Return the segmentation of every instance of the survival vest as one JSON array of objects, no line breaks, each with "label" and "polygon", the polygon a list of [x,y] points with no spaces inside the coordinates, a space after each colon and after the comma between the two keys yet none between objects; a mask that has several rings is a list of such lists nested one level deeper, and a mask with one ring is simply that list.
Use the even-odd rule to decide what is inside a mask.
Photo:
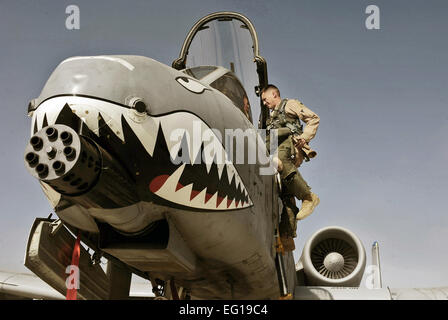
[{"label": "survival vest", "polygon": [[299,117],[293,117],[289,115],[285,112],[285,107],[288,99],[283,99],[280,104],[279,108],[271,113],[271,115],[267,122],[267,136],[269,136],[270,130],[274,129],[278,129],[278,135],[279,139],[283,140],[292,134],[302,135],[303,131],[303,126],[300,121]]}]

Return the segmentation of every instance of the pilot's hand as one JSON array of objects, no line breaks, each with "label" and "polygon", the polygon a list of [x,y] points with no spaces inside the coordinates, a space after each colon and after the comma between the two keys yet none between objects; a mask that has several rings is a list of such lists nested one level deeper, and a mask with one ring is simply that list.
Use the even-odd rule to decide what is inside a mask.
[{"label": "pilot's hand", "polygon": [[300,149],[306,144],[306,140],[302,138],[297,137],[293,137],[293,142],[296,147]]},{"label": "pilot's hand", "polygon": [[277,157],[273,157],[273,163],[275,167],[277,170],[277,172],[282,172],[283,170],[283,165],[282,161],[278,158]]}]

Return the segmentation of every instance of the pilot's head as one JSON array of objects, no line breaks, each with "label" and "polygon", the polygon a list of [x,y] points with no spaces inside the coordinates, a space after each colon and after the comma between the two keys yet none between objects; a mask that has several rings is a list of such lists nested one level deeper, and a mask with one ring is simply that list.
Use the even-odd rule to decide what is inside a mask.
[{"label": "pilot's head", "polygon": [[265,106],[272,110],[277,105],[281,102],[280,92],[278,88],[275,85],[269,84],[262,91],[262,101]]},{"label": "pilot's head", "polygon": [[243,98],[243,102],[244,110],[247,114],[248,113],[250,108],[249,100],[248,100],[247,96],[244,96]]}]

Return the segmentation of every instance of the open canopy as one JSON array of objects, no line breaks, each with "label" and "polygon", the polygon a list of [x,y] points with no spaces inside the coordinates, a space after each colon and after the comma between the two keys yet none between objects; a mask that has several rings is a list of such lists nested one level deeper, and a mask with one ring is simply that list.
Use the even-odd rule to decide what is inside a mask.
[{"label": "open canopy", "polygon": [[[232,12],[217,12],[200,19],[192,28],[186,38],[182,47],[179,58],[174,61],[172,67],[178,70],[183,70],[196,78],[201,79],[218,75],[210,85],[224,93],[244,112],[244,94],[248,98],[252,111],[248,111],[248,117],[252,122],[252,117],[259,120],[258,127],[264,128],[268,113],[267,108],[263,106],[259,97],[261,88],[267,85],[267,71],[265,59],[259,55],[258,40],[255,29],[248,18],[238,13]],[[238,88],[238,84],[243,87],[243,93]],[[224,88],[228,88],[232,93],[228,94]],[[213,68],[218,66],[222,68]]]}]

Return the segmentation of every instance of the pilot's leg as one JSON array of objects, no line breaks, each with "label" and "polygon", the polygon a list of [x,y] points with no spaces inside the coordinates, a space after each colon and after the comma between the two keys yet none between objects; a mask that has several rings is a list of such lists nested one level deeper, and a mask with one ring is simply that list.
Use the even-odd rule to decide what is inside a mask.
[{"label": "pilot's leg", "polygon": [[287,220],[289,227],[290,227],[288,231],[288,236],[294,238],[297,236],[296,232],[297,224],[296,215],[299,211],[295,203],[295,197],[293,196],[289,196],[291,197],[286,197],[283,202],[287,216],[285,217]]},{"label": "pilot's leg", "polygon": [[295,196],[286,196],[282,200],[283,206],[279,228],[280,237],[283,247],[286,252],[295,250],[295,246],[294,239],[296,235],[297,222],[295,217],[297,212],[299,211],[295,204]]},{"label": "pilot's leg", "polygon": [[315,193],[311,192],[311,189],[298,171],[297,171],[292,180],[289,188],[290,188],[296,197],[302,200],[302,204],[301,208],[296,217],[297,220],[302,220],[308,216],[314,211],[315,207],[319,204],[320,200],[318,196]]},{"label": "pilot's leg", "polygon": [[302,206],[299,212],[296,217],[297,220],[301,220],[305,218],[311,214],[320,201],[317,195],[311,192],[311,189],[298,171],[291,157],[291,150],[289,146],[281,144],[279,147],[279,157],[281,160],[283,165],[283,169],[281,173],[282,182],[290,194],[292,194],[297,198],[302,201]]}]

